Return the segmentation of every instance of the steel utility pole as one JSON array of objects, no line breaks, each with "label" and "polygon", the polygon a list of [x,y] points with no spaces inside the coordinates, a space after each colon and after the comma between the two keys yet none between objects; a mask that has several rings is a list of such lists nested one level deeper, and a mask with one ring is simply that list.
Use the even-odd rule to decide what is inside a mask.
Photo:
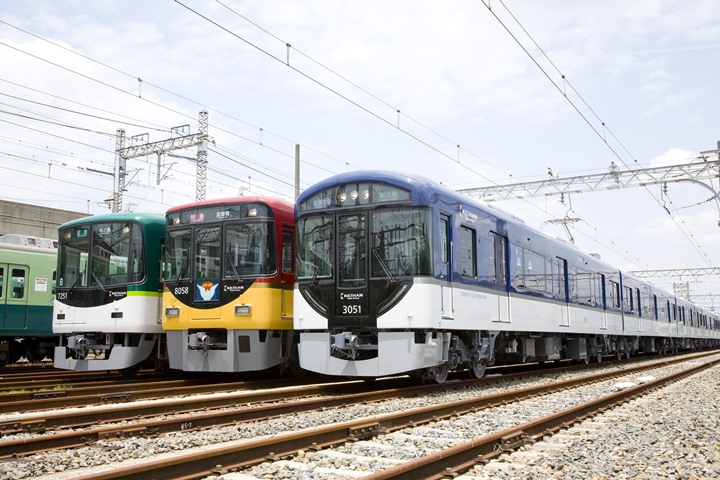
[{"label": "steel utility pole", "polygon": [[[167,152],[197,146],[196,200],[204,200],[206,192],[207,170],[207,156],[208,142],[215,143],[208,133],[209,124],[208,119],[209,113],[203,109],[199,114],[199,132],[192,134],[171,138],[157,142],[147,142],[149,134],[136,135],[131,138],[136,139],[143,139],[144,143],[125,147],[125,129],[117,129],[116,145],[115,183],[112,204],[112,212],[122,211],[122,194],[125,189],[126,165],[127,159],[155,154],[159,156]],[[174,127],[171,131],[178,131],[183,127]],[[160,167],[158,159],[158,169]]]}]

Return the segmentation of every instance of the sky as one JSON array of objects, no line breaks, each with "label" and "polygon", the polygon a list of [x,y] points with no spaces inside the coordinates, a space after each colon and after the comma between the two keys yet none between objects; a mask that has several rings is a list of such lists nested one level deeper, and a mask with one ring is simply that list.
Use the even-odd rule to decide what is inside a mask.
[{"label": "sky", "polygon": [[[678,2],[663,0],[580,2],[569,0],[486,0],[482,1],[372,0],[361,2],[318,0],[172,0],[134,1],[6,0],[0,3],[0,199],[94,214],[107,213],[112,196],[117,129],[124,129],[127,142],[154,142],[198,132],[199,111],[208,110],[210,137],[206,199],[254,193],[294,200],[295,145],[300,145],[301,190],[336,173],[365,169],[418,173],[458,189],[541,180],[605,173],[613,162],[622,171],[696,162],[703,152],[717,150],[720,139],[720,12],[715,1]],[[720,261],[720,210],[712,192],[720,188],[717,178],[703,187],[688,182],[606,191],[496,202],[497,206],[550,235],[570,240],[559,219],[578,219],[568,225],[575,246],[627,271],[716,267]],[[195,146],[158,159],[155,155],[129,159],[123,210],[164,213],[170,207],[195,201]],[[691,296],[719,293],[717,276],[662,278],[653,281],[671,290],[674,282],[690,282]]]}]

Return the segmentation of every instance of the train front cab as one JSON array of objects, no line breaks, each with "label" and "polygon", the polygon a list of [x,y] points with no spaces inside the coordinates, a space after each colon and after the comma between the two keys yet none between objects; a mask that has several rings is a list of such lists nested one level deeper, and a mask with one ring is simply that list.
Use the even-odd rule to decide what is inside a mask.
[{"label": "train front cab", "polygon": [[163,300],[163,327],[167,335],[168,353],[171,368],[186,371],[225,372],[259,371],[276,366],[295,375],[300,375],[296,360],[295,338],[292,331],[292,288],[294,281],[293,254],[294,224],[291,205],[278,200],[260,197],[241,197],[235,199],[213,200],[175,207],[167,212],[167,240],[165,250]]},{"label": "train front cab", "polygon": [[[468,327],[456,316],[457,306],[452,278],[455,272],[451,265],[452,217],[459,205],[441,199],[431,184],[397,175],[363,172],[356,177],[351,173],[330,179],[303,193],[296,204],[298,236],[298,259],[295,298],[295,328],[300,331],[300,363],[303,368],[325,374],[356,377],[372,377],[409,372],[443,381],[450,366],[463,364],[481,376],[492,349],[488,332],[467,332],[460,338],[451,331]],[[494,297],[477,291],[471,294],[475,310],[474,319],[507,315],[507,308]],[[457,346],[451,359],[449,354],[451,342]],[[439,232],[434,222],[446,222]]]},{"label": "train front cab", "polygon": [[57,295],[54,303],[52,328],[58,339],[54,357],[55,368],[83,371],[117,370],[126,375],[133,375],[142,367],[162,369],[166,367],[166,357],[163,349],[164,337],[161,323],[160,254],[165,232],[163,216],[151,214],[117,213],[83,218],[61,225],[59,235]]}]

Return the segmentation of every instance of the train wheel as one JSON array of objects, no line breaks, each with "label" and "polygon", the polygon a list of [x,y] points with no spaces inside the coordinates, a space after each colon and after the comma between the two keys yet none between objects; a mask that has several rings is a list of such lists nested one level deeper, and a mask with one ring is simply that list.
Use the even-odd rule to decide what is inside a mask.
[{"label": "train wheel", "polygon": [[302,378],[306,376],[308,372],[300,366],[298,346],[296,342],[292,347],[292,351],[289,359],[288,360],[288,371],[293,378]]},{"label": "train wheel", "polygon": [[300,366],[298,361],[288,361],[287,371],[290,376],[294,378],[302,378],[306,376],[308,372]]},{"label": "train wheel", "polygon": [[120,375],[124,378],[131,378],[137,375],[141,368],[141,365],[142,364],[138,363],[130,367],[124,368],[119,370]]},{"label": "train wheel", "polygon": [[597,363],[601,363],[602,361],[602,353],[597,353],[595,358]]},{"label": "train wheel", "polygon": [[17,363],[23,356],[25,353],[26,348],[26,344],[11,340],[9,343],[9,350],[8,363],[11,364]]},{"label": "train wheel", "polygon": [[432,379],[436,383],[440,384],[444,383],[447,379],[449,374],[449,366],[446,362],[442,364],[437,366],[432,369]]},{"label": "train wheel", "polygon": [[469,370],[472,377],[478,379],[483,377],[486,369],[486,365],[480,361],[475,362],[471,362]]},{"label": "train wheel", "polygon": [[28,351],[25,356],[29,363],[33,364],[38,363],[44,358],[44,355],[41,357],[37,354],[34,352]]}]

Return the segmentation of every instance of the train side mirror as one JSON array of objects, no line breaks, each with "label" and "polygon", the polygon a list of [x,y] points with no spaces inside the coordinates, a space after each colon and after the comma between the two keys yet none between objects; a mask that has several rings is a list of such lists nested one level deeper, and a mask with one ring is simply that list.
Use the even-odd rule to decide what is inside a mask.
[{"label": "train side mirror", "polygon": [[449,264],[446,261],[445,263],[441,263],[440,268],[440,275],[444,277],[448,277]]}]

